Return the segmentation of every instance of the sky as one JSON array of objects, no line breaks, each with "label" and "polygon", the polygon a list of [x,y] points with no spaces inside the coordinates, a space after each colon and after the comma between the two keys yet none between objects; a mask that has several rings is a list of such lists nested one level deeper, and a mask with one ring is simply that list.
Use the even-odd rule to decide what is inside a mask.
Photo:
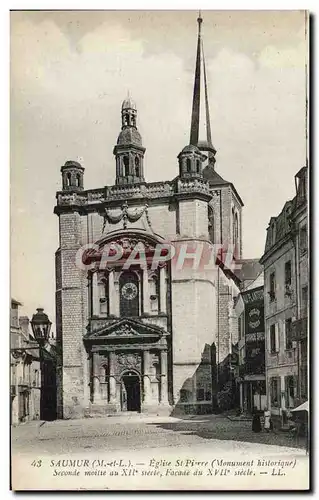
[{"label": "sky", "polygon": [[[11,92],[10,121],[11,205],[11,296],[23,303],[22,313],[31,316],[41,305],[55,322],[55,282],[54,255],[58,245],[58,218],[53,213],[56,191],[61,189],[60,167],[69,159],[80,161],[85,168],[85,190],[115,183],[115,160],[112,152],[121,126],[121,103],[129,91],[138,107],[138,125],[145,148],[145,175],[147,182],[173,179],[178,173],[177,155],[189,141],[189,136],[197,35],[196,11],[16,11],[11,13],[10,82]],[[216,170],[225,179],[234,184],[243,201],[243,253],[245,258],[259,258],[263,252],[269,219],[280,212],[286,200],[295,196],[294,175],[306,162],[306,72],[305,15],[303,11],[203,11],[203,36],[209,91],[212,139],[217,152]]]}]

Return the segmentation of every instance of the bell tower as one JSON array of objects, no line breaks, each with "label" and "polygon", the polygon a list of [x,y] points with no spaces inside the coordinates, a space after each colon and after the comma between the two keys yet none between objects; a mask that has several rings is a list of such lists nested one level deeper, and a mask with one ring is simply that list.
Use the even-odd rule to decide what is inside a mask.
[{"label": "bell tower", "polygon": [[116,146],[114,148],[113,153],[116,159],[116,184],[130,184],[141,183],[145,181],[144,176],[144,157],[145,149],[142,145],[142,139],[137,127],[137,110],[135,102],[129,96],[123,101],[121,113],[122,124],[122,128],[118,138]]}]

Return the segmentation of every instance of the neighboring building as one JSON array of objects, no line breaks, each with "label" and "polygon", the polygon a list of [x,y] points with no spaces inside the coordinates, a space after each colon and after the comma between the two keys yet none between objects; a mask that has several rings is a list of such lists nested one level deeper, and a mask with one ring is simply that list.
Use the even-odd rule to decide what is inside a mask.
[{"label": "neighboring building", "polygon": [[308,252],[308,168],[304,167],[295,175],[296,185],[296,195],[294,208],[291,216],[293,227],[293,237],[296,255],[296,280],[297,312],[296,319],[292,325],[292,339],[297,342],[298,383],[297,386],[297,397],[301,403],[308,399],[308,320],[308,286],[309,278],[308,261],[309,257]]},{"label": "neighboring building", "polygon": [[239,393],[239,406],[242,412],[252,413],[254,409],[263,410],[266,404],[265,358],[265,333],[264,310],[264,282],[263,269],[257,259],[251,259],[244,262],[240,273],[243,277],[241,291],[235,301],[234,307],[238,321],[238,366],[236,373],[237,390]]},{"label": "neighboring building", "polygon": [[[171,243],[178,251],[184,243],[189,254],[203,245],[210,252],[215,244],[220,244],[226,251],[233,248],[230,261],[242,258],[242,201],[232,183],[224,180],[215,170],[215,150],[211,139],[206,76],[202,51],[201,28],[202,19],[198,18],[199,27],[190,140],[178,156],[179,175],[168,182],[145,182],[144,147],[137,126],[137,107],[130,97],[123,101],[121,113],[122,127],[114,149],[116,177],[114,185],[84,191],[84,168],[76,161],[67,161],[62,168],[62,190],[57,193],[55,212],[59,218],[59,247],[56,253],[56,310],[58,362],[58,413],[61,419],[123,411],[154,411],[209,412],[218,404],[218,394],[223,388],[219,373],[238,340],[238,327],[232,301],[238,295],[240,281],[224,261],[225,252],[220,254],[217,269],[192,268],[190,264],[179,269],[176,260],[164,261],[154,269],[152,263],[157,245]],[[204,142],[199,139],[200,85],[204,81],[207,136]],[[101,256],[110,246],[123,252],[122,259],[101,266]],[[126,269],[124,265],[132,256],[137,243],[142,247],[146,262]],[[82,247],[96,243],[96,248],[86,252],[82,260],[92,267],[88,270],[80,269],[76,262]]]},{"label": "neighboring building", "polygon": [[11,298],[10,344],[10,376],[11,410],[11,422],[13,425],[32,420],[54,420],[56,417],[56,351],[54,346],[49,343],[41,348],[31,332],[29,317],[25,316],[19,316],[19,307],[23,304]]},{"label": "neighboring building", "polygon": [[[306,244],[307,238],[305,234],[306,228],[307,212],[305,194],[301,195],[302,190],[307,184],[301,170],[296,176],[303,179],[299,184],[296,197],[292,200],[286,202],[279,216],[271,218],[267,232],[265,251],[260,261],[264,265],[265,293],[266,366],[266,378],[268,401],[273,417],[274,422],[281,426],[285,425],[287,420],[287,410],[295,407],[301,396],[301,376],[303,373],[303,383],[305,387],[306,359],[307,346],[305,324],[302,317],[305,313],[302,304],[302,295],[306,299],[308,282],[307,251],[300,251]],[[294,339],[293,324],[300,342],[299,347]],[[306,397],[306,390],[303,389],[304,396]]]},{"label": "neighboring building", "polygon": [[29,330],[29,319],[24,316],[19,317],[19,308],[22,304],[12,298],[11,304],[10,339],[10,361],[11,375],[10,379],[11,395],[11,422],[13,425],[30,420],[36,420],[40,418],[41,379],[40,366],[39,347]]}]

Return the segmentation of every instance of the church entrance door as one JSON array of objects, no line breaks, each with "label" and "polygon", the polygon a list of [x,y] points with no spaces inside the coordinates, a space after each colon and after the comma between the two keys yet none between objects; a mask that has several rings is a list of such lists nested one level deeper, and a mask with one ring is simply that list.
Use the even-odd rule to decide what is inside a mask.
[{"label": "church entrance door", "polygon": [[135,411],[139,412],[141,409],[140,392],[140,380],[138,375],[133,372],[129,372],[124,374],[122,378],[121,393],[121,411]]}]

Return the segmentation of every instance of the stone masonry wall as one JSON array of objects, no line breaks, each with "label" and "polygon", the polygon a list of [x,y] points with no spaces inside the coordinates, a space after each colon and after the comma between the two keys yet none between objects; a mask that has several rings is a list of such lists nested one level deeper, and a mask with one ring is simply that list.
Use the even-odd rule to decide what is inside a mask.
[{"label": "stone masonry wall", "polygon": [[[84,387],[85,383],[83,369],[84,348],[82,339],[85,326],[83,322],[83,272],[76,265],[76,253],[82,242],[82,231],[80,214],[75,213],[60,213],[60,248],[56,266],[61,267],[61,283],[57,281],[57,287],[60,283],[62,288],[57,290],[57,315],[62,311],[62,322],[57,316],[57,324],[62,336],[62,350],[63,368],[60,379],[62,375],[63,394],[58,397],[60,405],[63,397],[63,418],[71,418],[82,416],[87,402],[84,398]],[[61,380],[58,380],[58,387],[61,387]],[[56,271],[58,277],[60,271]]]}]

